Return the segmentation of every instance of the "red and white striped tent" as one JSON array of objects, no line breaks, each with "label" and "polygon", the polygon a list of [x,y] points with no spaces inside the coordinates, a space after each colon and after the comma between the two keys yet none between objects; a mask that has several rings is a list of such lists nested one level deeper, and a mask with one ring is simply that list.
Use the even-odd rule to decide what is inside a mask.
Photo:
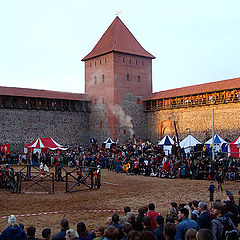
[{"label": "red and white striped tent", "polygon": [[229,152],[230,152],[230,156],[238,158],[236,157],[240,157],[240,137],[239,135],[236,139],[229,143],[228,153]]},{"label": "red and white striped tent", "polygon": [[33,151],[34,152],[41,152],[43,150],[49,150],[47,149],[54,150],[67,150],[67,148],[65,148],[61,145],[55,141],[50,137],[46,138],[38,138],[32,142],[24,146],[24,152],[25,152],[29,149]]}]

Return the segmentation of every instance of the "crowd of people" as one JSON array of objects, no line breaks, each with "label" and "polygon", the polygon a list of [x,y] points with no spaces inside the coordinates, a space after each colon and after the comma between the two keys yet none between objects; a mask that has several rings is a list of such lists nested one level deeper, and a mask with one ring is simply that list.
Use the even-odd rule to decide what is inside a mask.
[{"label": "crowd of people", "polygon": [[216,157],[213,161],[210,155],[206,151],[199,153],[192,152],[183,157],[175,146],[171,155],[166,155],[162,147],[149,141],[145,142],[133,140],[132,142],[124,144],[112,145],[109,149],[101,147],[94,143],[91,148],[86,149],[81,147],[70,148],[66,151],[47,151],[40,154],[36,153],[30,153],[17,155],[13,154],[1,154],[0,159],[0,163],[9,164],[25,164],[30,162],[34,165],[38,166],[42,163],[50,167],[57,165],[60,166],[76,167],[81,166],[100,166],[116,173],[125,173],[130,175],[137,174],[145,176],[148,176],[164,178],[187,178],[199,180],[218,180],[219,188],[222,189],[222,185],[225,180],[230,181],[240,181],[240,163],[239,158],[234,158],[223,155],[222,158]]},{"label": "crowd of people", "polygon": [[[178,204],[175,201],[170,204],[167,214],[156,211],[154,202],[142,207],[133,212],[129,206],[124,207],[124,213],[120,216],[116,213],[106,219],[106,223],[98,226],[94,229],[88,229],[84,222],[77,223],[77,226],[71,226],[66,218],[60,219],[60,232],[52,232],[50,228],[44,228],[41,233],[42,238],[36,238],[36,227],[30,226],[25,229],[22,223],[17,223],[17,218],[13,215],[8,217],[8,226],[0,235],[0,240],[35,240],[39,239],[48,240],[93,240],[174,240],[236,240],[240,238],[240,233],[237,227],[239,222],[240,204],[240,200],[237,206],[234,200],[234,196],[230,191],[226,191],[226,199],[221,201],[217,200],[208,207],[207,203],[203,201],[199,201],[195,200],[191,202]],[[239,201],[240,199],[240,191],[239,193]]]},{"label": "crowd of people", "polygon": [[[127,144],[120,144],[107,149],[95,144],[89,149],[85,149],[81,147],[71,148],[66,151],[44,152],[40,154],[32,153],[17,155],[12,154],[8,155],[2,154],[0,161],[9,169],[13,171],[11,164],[17,164],[22,165],[30,162],[34,165],[54,167],[57,166],[60,170],[62,166],[74,167],[85,166],[96,166],[120,173],[124,173],[128,175],[138,175],[165,178],[189,178],[199,180],[209,180],[218,182],[218,189],[223,190],[222,185],[225,180],[238,181],[240,177],[239,171],[240,167],[240,160],[226,157],[211,159],[207,154],[195,155],[193,152],[185,157],[185,158],[175,149],[171,155],[166,155],[161,146],[148,142],[134,141]],[[128,239],[132,240],[137,239],[174,239],[178,240],[183,239],[192,239],[205,240],[212,239],[216,240],[221,239],[238,239],[239,233],[237,228],[239,220],[240,205],[236,205],[232,194],[228,190],[227,197],[224,201],[217,200],[208,207],[206,203],[202,201],[196,201],[186,204],[171,203],[171,207],[165,218],[158,212],[156,212],[154,204],[150,204],[146,207],[139,208],[137,212],[132,212],[130,206],[124,209],[125,215],[120,218],[118,214],[114,214],[108,221],[108,226],[101,225],[88,233],[86,225],[82,222],[78,222],[76,231],[70,227],[67,219],[62,219],[60,223],[61,229],[60,233],[52,233],[50,228],[46,228],[42,230],[42,239],[95,239],[97,240]],[[0,240],[5,239],[35,239],[36,228],[33,226],[24,229],[23,225],[16,223],[16,217],[12,215],[8,220],[9,226],[0,234]],[[214,185],[210,183],[210,201],[214,190]]]}]

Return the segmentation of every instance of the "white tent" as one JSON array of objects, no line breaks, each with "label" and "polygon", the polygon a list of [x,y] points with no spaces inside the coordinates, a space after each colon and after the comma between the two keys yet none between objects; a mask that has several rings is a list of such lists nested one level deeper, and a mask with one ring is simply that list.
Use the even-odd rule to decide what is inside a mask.
[{"label": "white tent", "polygon": [[172,153],[172,147],[174,144],[174,142],[172,138],[168,135],[167,135],[157,144],[163,146],[163,151],[164,151],[166,155],[168,155]]},{"label": "white tent", "polygon": [[[225,152],[227,151],[226,146],[227,146],[227,142],[218,135],[216,134],[214,137],[214,142],[215,152]],[[210,139],[206,142],[205,141],[205,145],[209,148],[209,152],[212,152],[212,138]]]},{"label": "white tent", "polygon": [[184,148],[185,153],[190,153],[192,148],[198,144],[202,144],[200,142],[191,135],[188,135],[185,139],[180,142],[180,146],[183,150]]},{"label": "white tent", "polygon": [[116,143],[109,137],[109,138],[102,143],[103,147],[110,149],[111,145]]}]

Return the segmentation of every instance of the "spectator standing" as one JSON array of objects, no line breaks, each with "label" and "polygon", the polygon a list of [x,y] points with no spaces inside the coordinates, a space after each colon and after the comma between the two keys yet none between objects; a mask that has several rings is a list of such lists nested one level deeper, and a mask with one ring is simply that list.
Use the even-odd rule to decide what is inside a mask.
[{"label": "spectator standing", "polygon": [[65,240],[66,232],[69,228],[69,223],[67,219],[64,218],[60,220],[60,224],[61,230],[52,237],[52,240]]},{"label": "spectator standing", "polygon": [[208,211],[207,205],[206,203],[202,201],[203,202],[199,202],[198,207],[200,214],[198,219],[197,220],[198,224],[200,229],[204,228],[206,229],[210,229],[211,231],[211,224],[212,218]]},{"label": "spectator standing", "polygon": [[9,240],[23,240],[27,239],[27,236],[24,230],[16,224],[16,220],[17,222],[15,215],[10,215],[8,218],[8,227],[1,233],[0,238],[0,239]]},{"label": "spectator standing", "polygon": [[208,189],[210,194],[210,202],[212,202],[214,198],[214,192],[216,187],[215,186],[213,181],[211,181]]},{"label": "spectator standing", "polygon": [[120,222],[121,226],[122,224],[123,226],[126,221],[127,213],[130,212],[131,212],[131,208],[129,206],[125,206],[124,209],[124,216],[121,217]]},{"label": "spectator standing", "polygon": [[164,236],[166,240],[175,240],[176,231],[176,227],[174,223],[171,223],[169,222],[165,224],[163,231]]},{"label": "spectator standing", "polygon": [[155,239],[158,240],[165,240],[165,238],[163,234],[164,221],[164,217],[160,215],[155,218],[156,221],[158,226],[153,232],[155,236]]},{"label": "spectator standing", "polygon": [[96,238],[93,239],[95,240],[102,240],[104,235],[104,227],[102,226],[98,226],[95,232],[96,234]]},{"label": "spectator standing", "polygon": [[185,235],[188,229],[192,228],[196,230],[199,230],[199,226],[197,222],[188,218],[189,212],[190,211],[186,208],[181,208],[179,209],[178,218],[181,222],[178,223],[177,228],[176,236],[176,240],[183,240],[185,239]]},{"label": "spectator standing", "polygon": [[27,240],[39,240],[39,238],[35,238],[36,230],[37,229],[33,226],[31,226],[27,228]]},{"label": "spectator standing", "polygon": [[196,239],[199,240],[213,240],[213,234],[211,230],[207,229],[201,229],[197,232]]},{"label": "spectator standing", "polygon": [[42,240],[50,240],[51,234],[51,229],[50,228],[46,228],[42,230]]},{"label": "spectator standing", "polygon": [[66,240],[79,240],[80,239],[78,234],[75,230],[71,229],[68,229],[66,232],[66,237],[65,235]]},{"label": "spectator standing", "polygon": [[148,206],[149,211],[148,212],[146,215],[150,217],[151,221],[151,229],[152,231],[156,229],[157,228],[157,224],[155,218],[159,215],[160,215],[159,213],[155,211],[155,205],[152,203],[151,202]]},{"label": "spectator standing", "polygon": [[234,235],[237,235],[235,239],[237,239],[238,236],[239,238],[239,232],[238,230],[230,218],[226,217],[223,216],[224,205],[220,202],[215,202],[213,205],[213,213],[215,214],[217,218],[213,220],[212,221],[212,228],[213,238],[214,240],[225,239],[226,237],[226,231],[229,231],[230,229],[235,231],[236,234]]},{"label": "spectator standing", "polygon": [[81,222],[80,221],[77,225],[77,232],[79,236],[79,240],[92,240],[92,237],[91,236],[87,231],[85,223]]}]

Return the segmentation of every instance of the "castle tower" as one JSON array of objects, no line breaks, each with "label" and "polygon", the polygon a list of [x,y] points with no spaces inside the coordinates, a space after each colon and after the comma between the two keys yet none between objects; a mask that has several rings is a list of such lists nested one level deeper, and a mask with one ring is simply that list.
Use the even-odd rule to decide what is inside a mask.
[{"label": "castle tower", "polygon": [[81,60],[85,62],[85,93],[89,95],[92,100],[92,104],[96,104],[101,103],[106,104],[108,112],[108,122],[111,136],[115,141],[119,135],[119,117],[115,114],[119,106],[121,106],[123,96],[129,92],[136,96],[145,97],[152,93],[152,61],[155,57],[148,52],[143,48],[124,24],[117,16],[90,53]]}]

